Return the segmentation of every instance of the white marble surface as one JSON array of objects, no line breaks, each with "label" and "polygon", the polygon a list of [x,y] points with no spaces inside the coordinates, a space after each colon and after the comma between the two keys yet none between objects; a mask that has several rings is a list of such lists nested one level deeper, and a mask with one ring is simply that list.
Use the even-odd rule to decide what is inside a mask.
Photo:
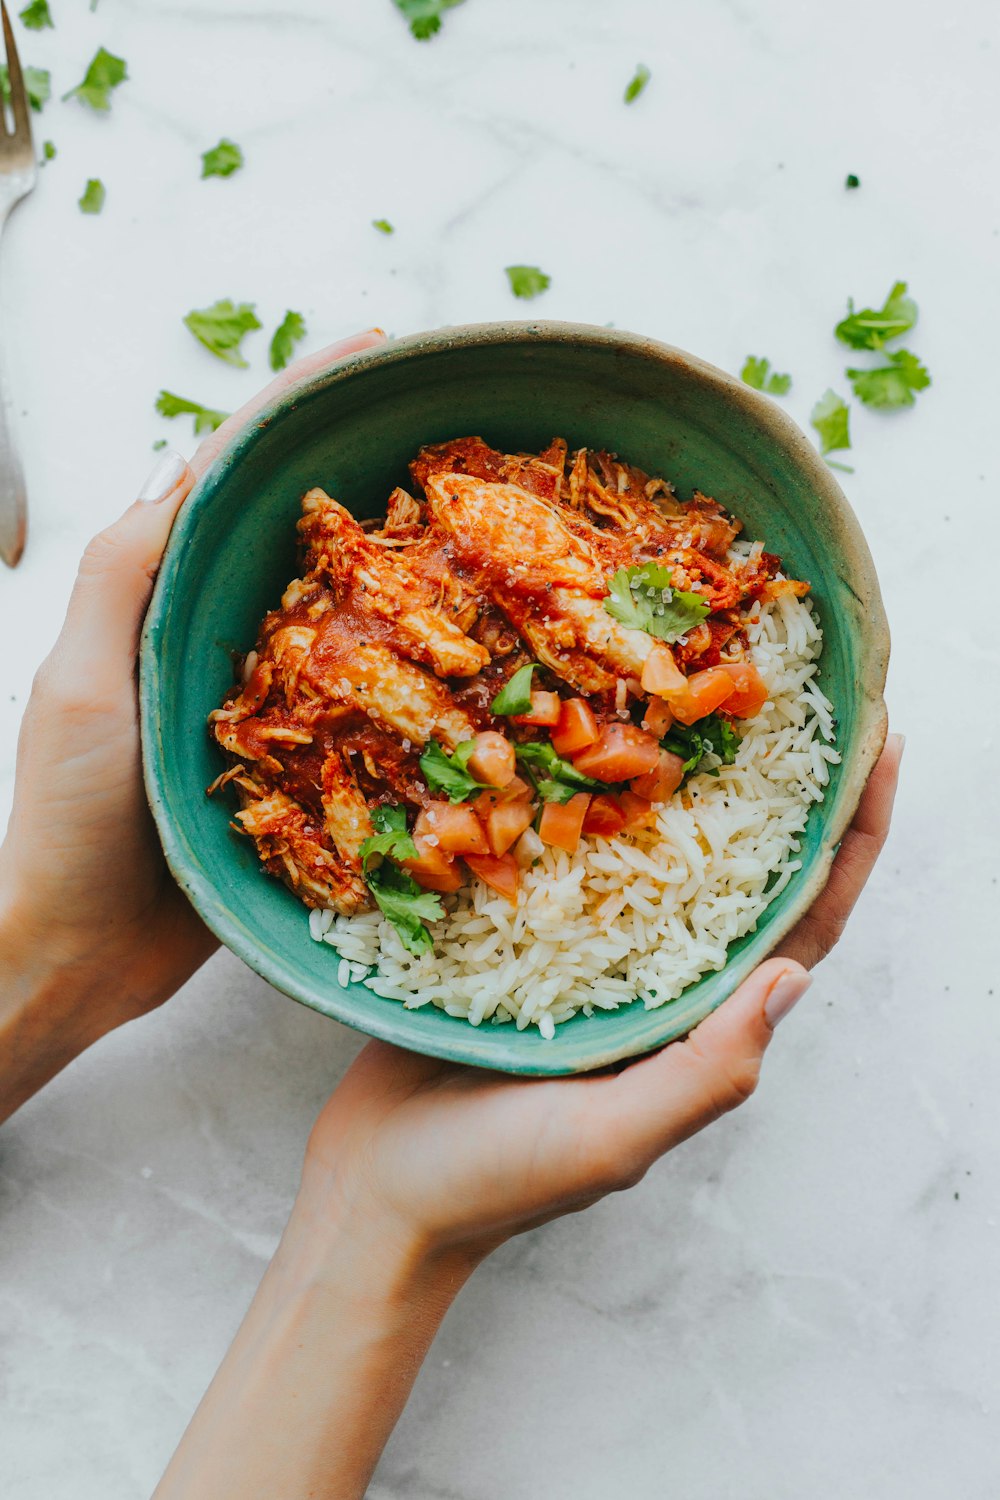
[{"label": "white marble surface", "polygon": [[[895,639],[889,705],[909,741],[893,842],[845,941],[774,1045],[755,1103],[675,1154],[631,1193],[511,1244],[478,1274],[446,1322],[370,1491],[379,1500],[660,1500],[845,1500],[985,1500],[996,1495],[1000,1304],[997,1043],[998,714],[992,530],[997,520],[998,19],[993,3],[749,0],[467,0],[434,43],[418,47],[388,3],[148,0],[51,1],[59,29],[24,41],[23,58],[53,68],[56,94],[73,85],[98,43],[126,57],[131,76],[106,120],[54,102],[36,125],[60,150],[2,245],[2,347],[16,397],[33,507],[31,545],[20,572],[0,575],[0,801],[9,802],[17,722],[88,534],[121,510],[141,483],[155,436],[186,440],[151,411],[160,385],[229,408],[264,381],[264,334],[249,342],[254,368],[234,373],[198,349],[179,319],[220,295],[254,300],[269,327],[292,305],[307,314],[311,345],[376,322],[395,332],[517,314],[501,270],[511,260],[543,265],[553,287],[529,312],[646,330],[734,369],[753,350],[795,374],[790,408],[800,420],[846,362],[829,333],[848,293],[873,299],[906,275],[923,310],[915,345],[935,379],[913,414],[854,416],[857,473],[846,480],[880,568]],[[308,1123],[359,1045],[353,1034],[279,997],[228,955],[217,958],[167,1007],[86,1055],[1,1133],[0,1470],[4,1500],[128,1500],[148,1494],[239,1319],[283,1224]],[[223,133],[243,143],[248,168],[230,181],[198,181],[199,153]],[[109,188],[103,217],[82,219],[75,200],[91,174]],[[639,58],[654,71],[646,96],[626,110],[620,94]],[[392,239],[369,228],[382,215],[398,226]]]}]

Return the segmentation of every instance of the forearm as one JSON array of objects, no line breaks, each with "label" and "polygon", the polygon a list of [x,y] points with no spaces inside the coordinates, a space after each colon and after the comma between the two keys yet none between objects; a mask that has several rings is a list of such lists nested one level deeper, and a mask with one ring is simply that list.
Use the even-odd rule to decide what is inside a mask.
[{"label": "forearm", "polygon": [[241,1500],[353,1500],[362,1496],[441,1320],[475,1263],[472,1258],[431,1256],[357,1207],[339,1210],[335,1221],[301,1197],[286,1232],[235,1340],[156,1491],[154,1500],[218,1500],[219,1495],[239,1495]]}]

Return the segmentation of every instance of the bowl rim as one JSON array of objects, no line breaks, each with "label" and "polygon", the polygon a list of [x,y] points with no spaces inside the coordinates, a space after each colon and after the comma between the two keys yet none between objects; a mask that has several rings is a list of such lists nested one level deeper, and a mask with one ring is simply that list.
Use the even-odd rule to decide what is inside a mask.
[{"label": "bowl rim", "polygon": [[[884,692],[890,649],[889,629],[874,562],[855,511],[826,463],[792,418],[771,399],[698,356],[645,335],[585,323],[550,320],[509,320],[442,327],[389,340],[341,358],[290,383],[235,432],[199,478],[175,516],[143,625],[139,654],[139,699],[143,773],[146,793],[169,870],[203,921],[225,946],[280,992],[366,1034],[420,1052],[472,1066],[536,1076],[553,1076],[592,1070],[650,1052],[687,1033],[721,1003],[776,948],[825,888],[834,857],[884,745],[888,723]],[[732,402],[775,439],[837,517],[864,595],[865,623],[855,737],[851,761],[843,765],[837,814],[827,822],[812,867],[768,926],[766,949],[731,955],[717,974],[728,978],[704,1003],[678,1014],[678,1002],[641,1012],[663,1024],[643,1029],[633,1045],[621,1042],[603,1051],[580,1045],[575,1053],[564,1044],[547,1064],[543,1050],[523,1054],[500,1037],[508,1028],[489,1028],[489,1055],[471,1056],[485,1050],[481,1028],[456,1025],[431,1042],[400,1040],[400,1018],[411,1013],[395,1001],[376,1008],[361,1022],[341,1006],[339,989],[312,999],[300,987],[292,989],[280,966],[251,942],[220,899],[218,888],[191,864],[170,813],[169,789],[159,748],[161,688],[158,647],[187,543],[218,484],[262,430],[297,407],[300,400],[351,379],[361,372],[459,348],[535,343],[606,347],[657,363],[681,367]]]}]

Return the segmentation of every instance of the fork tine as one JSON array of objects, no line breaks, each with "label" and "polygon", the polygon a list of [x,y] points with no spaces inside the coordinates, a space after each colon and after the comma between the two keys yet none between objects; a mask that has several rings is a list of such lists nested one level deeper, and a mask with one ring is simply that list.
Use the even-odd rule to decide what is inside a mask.
[{"label": "fork tine", "polygon": [[4,0],[0,0],[0,10],[6,50],[8,74],[10,84],[11,104],[14,120],[14,137],[23,136],[30,145],[31,139],[31,130],[29,106],[20,63],[10,21]]}]

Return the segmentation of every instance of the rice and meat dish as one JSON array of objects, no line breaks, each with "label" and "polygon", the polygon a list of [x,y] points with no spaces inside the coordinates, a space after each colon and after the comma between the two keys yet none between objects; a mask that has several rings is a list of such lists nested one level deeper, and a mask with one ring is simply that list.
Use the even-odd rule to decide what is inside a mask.
[{"label": "rice and meat dish", "polygon": [[319,488],[305,494],[299,524],[304,563],[242,664],[241,679],[211,716],[211,730],[230,765],[209,790],[232,783],[241,803],[233,828],[253,839],[263,865],[310,908],[310,934],[339,951],[339,982],[363,979],[375,993],[412,1007],[430,1003],[469,1020],[534,1024],[549,1038],[560,1020],[639,999],[648,1007],[667,1003],[706,970],[722,968],[728,944],[750,928],[797,867],[798,837],[835,761],[832,709],[815,682],[822,639],[803,582],[782,577],[779,558],[739,538],[740,524],[705,494],[680,502],[670,485],[605,452],[569,451],[559,438],[540,454],[505,454],[470,436],[423,448],[410,466],[411,488],[392,491],[384,520],[361,523]]}]

